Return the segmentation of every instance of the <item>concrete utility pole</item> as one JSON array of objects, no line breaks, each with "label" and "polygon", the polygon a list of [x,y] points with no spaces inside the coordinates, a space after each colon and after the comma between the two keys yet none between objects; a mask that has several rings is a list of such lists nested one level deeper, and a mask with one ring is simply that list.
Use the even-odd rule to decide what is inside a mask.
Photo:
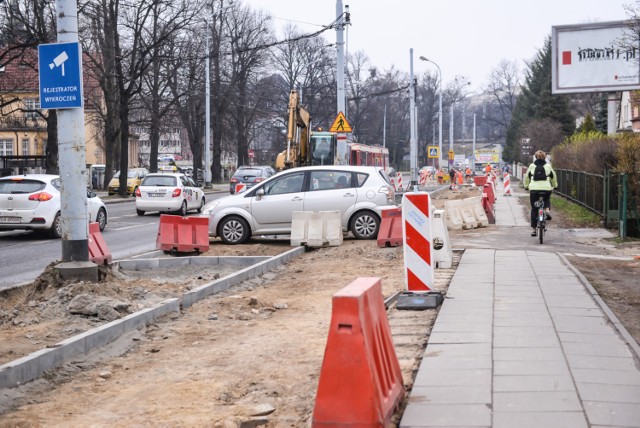
[{"label": "concrete utility pole", "polygon": [[[453,151],[454,129],[454,103],[452,103],[450,107],[449,140],[449,152]],[[449,170],[453,165],[453,160],[449,159],[448,162]]]},{"label": "concrete utility pole", "polygon": [[337,66],[336,74],[337,90],[337,113],[341,112],[347,114],[346,109],[344,77],[345,59],[344,27],[345,23],[343,11],[343,5],[342,0],[336,0],[336,13],[337,23],[336,30]]},{"label": "concrete utility pole", "polygon": [[[345,77],[345,53],[344,30],[349,21],[345,19],[345,15],[348,15],[348,5],[346,13],[343,13],[343,7],[342,0],[336,0],[336,40],[337,58],[336,62],[337,102],[337,114],[341,112],[347,117],[346,105],[345,84],[344,85]],[[347,140],[347,134],[343,133],[337,133],[336,165],[349,165],[349,154]]]},{"label": "concrete utility pole", "polygon": [[[86,262],[95,267],[93,263],[89,263],[88,240],[87,185],[85,150],[84,121],[84,107],[75,108],[58,109],[58,127],[59,165],[61,181],[61,218],[62,240],[62,262]],[[78,33],[77,4],[76,0],[56,0],[57,24],[57,42],[62,43],[78,43]],[[80,78],[82,79],[82,56],[80,52]],[[74,266],[72,270],[81,266]]]},{"label": "concrete utility pole", "polygon": [[476,159],[475,155],[476,147],[476,115],[474,112],[473,117],[473,132],[472,153],[472,159],[471,170],[475,172],[475,167]]},{"label": "concrete utility pole", "polygon": [[416,123],[415,100],[415,87],[413,65],[413,47],[410,50],[410,82],[409,87],[410,109],[410,158],[411,180],[411,185],[417,184],[417,140]]}]

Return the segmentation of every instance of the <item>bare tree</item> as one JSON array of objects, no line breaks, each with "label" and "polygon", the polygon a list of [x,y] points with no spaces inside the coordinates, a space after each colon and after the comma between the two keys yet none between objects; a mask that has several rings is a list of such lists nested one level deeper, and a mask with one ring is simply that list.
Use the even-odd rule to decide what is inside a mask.
[{"label": "bare tree", "polygon": [[490,135],[497,139],[504,138],[515,108],[517,96],[520,90],[521,82],[521,73],[517,62],[504,60],[492,69],[487,85],[482,89],[488,98],[486,110],[483,115],[483,121],[490,125]]},{"label": "bare tree", "polygon": [[[37,69],[37,60],[36,49],[39,44],[55,42],[56,38],[55,4],[50,2],[42,2],[26,0],[14,0],[10,2],[0,3],[0,66],[5,66],[11,62],[19,62],[22,66],[26,66],[34,73]],[[19,106],[15,111],[36,113],[47,122],[47,143],[45,147],[45,158],[46,172],[54,174],[58,173],[58,158],[57,117],[56,110],[49,110],[46,114],[39,109],[27,108],[24,104],[24,99],[16,94],[28,89],[28,83],[20,80],[23,76],[18,76],[17,80],[9,83],[3,82],[4,87],[0,88],[0,107],[15,105]],[[14,110],[8,113],[13,114]]]}]

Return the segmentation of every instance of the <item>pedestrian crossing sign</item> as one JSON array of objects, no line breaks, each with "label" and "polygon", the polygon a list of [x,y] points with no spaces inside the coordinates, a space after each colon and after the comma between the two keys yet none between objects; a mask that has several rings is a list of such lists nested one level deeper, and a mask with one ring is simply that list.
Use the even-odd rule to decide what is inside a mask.
[{"label": "pedestrian crossing sign", "polygon": [[345,116],[342,112],[339,112],[329,131],[332,132],[351,133],[352,129]]},{"label": "pedestrian crossing sign", "polygon": [[435,146],[428,146],[428,158],[438,158],[438,153],[439,147]]}]

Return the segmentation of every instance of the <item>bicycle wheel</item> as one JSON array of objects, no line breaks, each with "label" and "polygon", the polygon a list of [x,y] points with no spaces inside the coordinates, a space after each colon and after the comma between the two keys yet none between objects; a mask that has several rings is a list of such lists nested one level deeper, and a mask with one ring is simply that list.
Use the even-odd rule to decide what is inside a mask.
[{"label": "bicycle wheel", "polygon": [[538,228],[539,240],[540,244],[543,244],[543,237],[545,230],[544,224],[542,223],[538,223]]}]

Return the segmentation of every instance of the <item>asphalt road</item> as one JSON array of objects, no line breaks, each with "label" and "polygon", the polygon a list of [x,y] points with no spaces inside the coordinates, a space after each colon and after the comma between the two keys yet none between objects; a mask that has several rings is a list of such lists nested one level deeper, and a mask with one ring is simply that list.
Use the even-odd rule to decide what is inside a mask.
[{"label": "asphalt road", "polygon": [[[0,289],[9,288],[15,285],[32,281],[43,272],[44,268],[52,262],[62,258],[62,240],[45,238],[32,232],[18,231],[2,231],[0,235]],[[111,203],[106,200],[108,212],[108,224],[102,234],[114,259],[122,259],[148,252],[155,251],[155,244],[160,215],[156,213],[149,213],[143,216],[137,216],[135,209],[133,198],[129,202]],[[206,199],[210,201],[227,193],[207,194]],[[188,215],[198,215],[194,211]]]}]

